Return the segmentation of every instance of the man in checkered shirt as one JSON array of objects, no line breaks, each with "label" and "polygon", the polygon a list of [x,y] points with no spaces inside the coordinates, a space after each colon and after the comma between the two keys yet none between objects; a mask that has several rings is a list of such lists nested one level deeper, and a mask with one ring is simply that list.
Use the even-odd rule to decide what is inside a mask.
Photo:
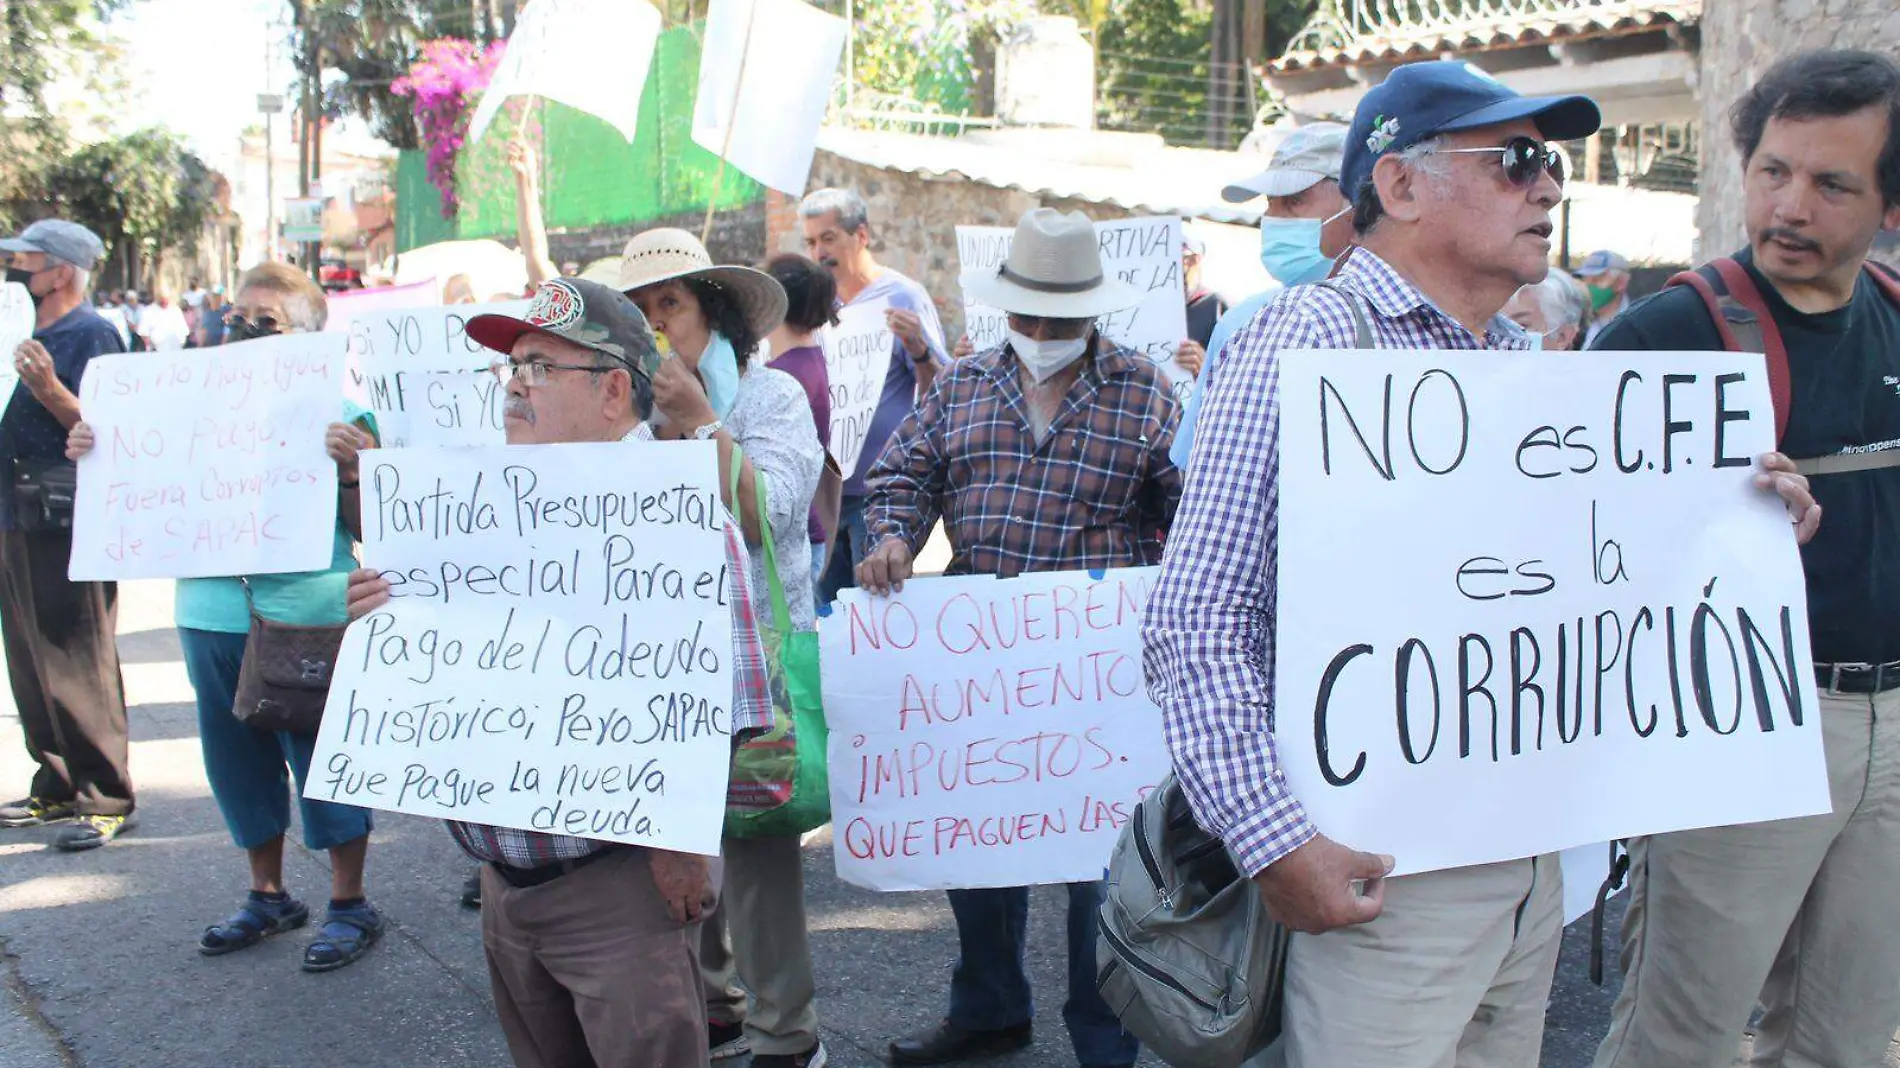
[{"label": "man in checkered shirt", "polygon": [[[1143,628],[1149,692],[1159,704],[1179,780],[1203,826],[1224,839],[1275,919],[1293,930],[1285,977],[1283,1031],[1272,1062],[1290,1068],[1522,1068],[1536,1064],[1561,930],[1561,881],[1555,854],[1388,879],[1394,858],[1360,852],[1323,835],[1290,791],[1275,754],[1273,708],[1279,421],[1277,353],[1305,349],[1526,350],[1530,340],[1499,311],[1517,289],[1545,277],[1563,164],[1545,141],[1586,137],[1599,127],[1599,110],[1587,97],[1524,98],[1461,61],[1402,66],[1362,99],[1348,134],[1340,173],[1360,240],[1328,284],[1287,289],[1229,343],[1208,388],[1187,491]],[[1794,511],[1806,490],[1769,477]]]},{"label": "man in checkered shirt", "polygon": [[[868,477],[866,520],[871,548],[858,569],[858,584],[876,594],[898,586],[910,575],[912,558],[941,515],[954,551],[949,573],[1014,576],[1027,572],[1138,566],[1155,563],[1180,495],[1180,476],[1168,455],[1179,416],[1169,388],[1154,364],[1101,338],[1094,319],[1138,303],[1134,288],[1104,275],[1093,225],[1083,215],[1036,208],[1019,222],[1007,262],[995,271],[963,279],[965,293],[1008,314],[1008,344],[956,362],[902,425]],[[1028,888],[949,890],[963,949],[953,977],[948,1018],[935,1028],[891,1044],[893,1063],[923,1066],[998,1054],[1029,1045],[1031,1005],[1023,958]],[[1069,998],[1063,1013],[1078,1060],[1085,1068],[1133,1064],[1138,1048],[1094,986],[1099,881],[1069,885]]]},{"label": "man in checkered shirt", "polygon": [[[698,957],[700,923],[717,901],[718,862],[696,855],[449,820],[448,829],[467,854],[482,864],[483,939],[498,1016],[517,1068],[555,1068],[583,1064],[612,1068],[687,1068],[709,1064]],[[630,298],[591,281],[564,278],[543,283],[524,318],[478,315],[466,327],[469,338],[508,357],[495,368],[508,390],[504,421],[509,444],[652,440],[653,380],[662,359],[644,318]],[[732,622],[733,697],[730,722],[734,743],[770,726],[771,712],[763,650],[747,580],[748,558],[739,525],[727,514],[724,531]],[[387,602],[390,585],[374,571],[360,570],[352,574],[348,594],[353,619]]]}]

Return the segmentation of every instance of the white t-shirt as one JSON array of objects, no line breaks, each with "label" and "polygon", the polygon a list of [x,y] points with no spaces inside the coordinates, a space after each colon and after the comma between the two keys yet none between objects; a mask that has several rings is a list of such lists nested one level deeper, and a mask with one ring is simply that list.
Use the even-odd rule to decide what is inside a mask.
[{"label": "white t-shirt", "polygon": [[146,307],[140,317],[139,332],[159,351],[182,349],[189,336],[189,330],[182,309],[176,305],[164,306],[155,304]]}]

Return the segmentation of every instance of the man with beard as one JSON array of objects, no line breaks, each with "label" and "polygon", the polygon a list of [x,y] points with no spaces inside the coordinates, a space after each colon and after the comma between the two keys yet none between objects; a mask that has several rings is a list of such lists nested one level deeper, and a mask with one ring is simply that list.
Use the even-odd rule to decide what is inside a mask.
[{"label": "man with beard", "polygon": [[807,256],[831,270],[836,281],[840,307],[881,302],[887,305],[886,318],[895,338],[882,396],[873,414],[856,469],[846,473],[835,544],[817,592],[819,603],[830,603],[839,589],[853,586],[853,574],[867,548],[865,523],[866,477],[901,422],[929,392],[940,369],[950,363],[936,306],[919,282],[878,263],[871,250],[873,238],[864,201],[854,191],[828,188],[807,195],[800,207]]}]

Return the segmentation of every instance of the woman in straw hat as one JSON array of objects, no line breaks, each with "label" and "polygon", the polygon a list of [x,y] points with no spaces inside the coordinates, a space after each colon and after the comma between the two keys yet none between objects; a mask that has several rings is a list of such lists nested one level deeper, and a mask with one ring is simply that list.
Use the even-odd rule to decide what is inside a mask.
[{"label": "woman in straw hat", "polygon": [[[748,267],[714,265],[702,244],[682,229],[656,229],[633,237],[623,254],[619,286],[635,302],[672,352],[653,380],[657,436],[719,441],[723,488],[737,463],[740,492],[728,504],[743,526],[752,552],[751,578],[756,597],[766,596],[763,541],[771,537],[794,629],[815,628],[807,519],[824,460],[809,401],[794,377],[765,367],[759,344],[780,324],[787,310],[786,292],[772,276]],[[751,1052],[758,1067],[821,1068],[827,1056],[817,1034],[798,836],[726,839],[724,885],[720,904],[702,926],[701,961],[712,1057],[721,1060]],[[757,479],[765,486],[765,513],[758,513]],[[751,1005],[734,983],[734,968],[751,994]]]}]

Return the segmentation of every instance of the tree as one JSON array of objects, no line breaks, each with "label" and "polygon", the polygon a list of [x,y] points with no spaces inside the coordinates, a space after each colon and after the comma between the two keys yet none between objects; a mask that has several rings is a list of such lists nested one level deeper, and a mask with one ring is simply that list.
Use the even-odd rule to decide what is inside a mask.
[{"label": "tree", "polygon": [[128,4],[130,0],[0,0],[0,227],[10,231],[35,214],[47,197],[47,162],[63,155],[67,145],[66,126],[48,104],[46,90],[61,78],[81,78],[92,88],[113,65],[104,61],[112,48],[96,31],[97,25]]},{"label": "tree", "polygon": [[326,88],[322,109],[327,113],[346,111],[366,120],[376,135],[399,149],[419,148],[424,144],[411,101],[393,93],[393,87],[420,58],[424,42],[442,38],[459,38],[487,46],[510,33],[518,5],[511,0],[330,0],[288,0],[300,36],[295,53],[299,73],[311,74],[313,55],[318,74],[327,69],[342,72],[344,80]]},{"label": "tree", "polygon": [[213,173],[172,134],[161,129],[148,129],[120,138],[86,146],[57,163],[47,174],[47,185],[54,191],[59,214],[90,227],[106,245],[108,262],[117,261],[129,281],[142,277],[147,264],[154,268],[169,253],[195,254],[204,223],[216,210]]}]

